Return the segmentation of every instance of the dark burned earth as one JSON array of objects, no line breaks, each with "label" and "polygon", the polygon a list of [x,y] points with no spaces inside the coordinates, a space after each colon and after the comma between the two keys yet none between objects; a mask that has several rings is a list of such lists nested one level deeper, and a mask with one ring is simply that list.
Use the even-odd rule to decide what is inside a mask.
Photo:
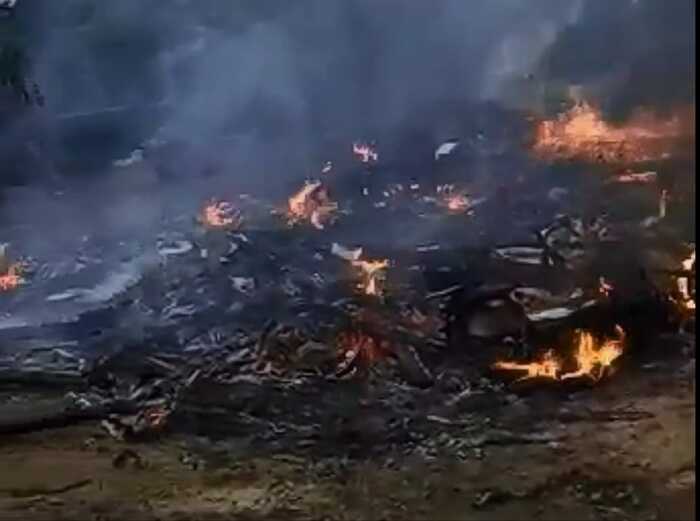
[{"label": "dark burned earth", "polygon": [[[381,143],[346,143],[320,164],[318,174],[277,198],[247,192],[237,186],[204,195],[191,207],[166,205],[152,238],[134,240],[127,225],[65,237],[55,230],[63,255],[33,249],[25,222],[4,228],[2,319],[0,334],[0,509],[3,519],[320,519],[693,519],[695,483],[694,162],[678,135],[610,131],[585,104],[539,133],[534,147],[514,133],[468,135],[440,145],[410,181],[400,155],[383,157]],[[109,192],[86,229],[113,218],[127,197],[144,203],[158,186],[147,181],[159,167],[158,146],[154,145],[116,164],[111,177],[130,189]],[[83,185],[51,196],[51,209],[68,208],[96,187]],[[19,192],[11,204],[25,204]]]}]

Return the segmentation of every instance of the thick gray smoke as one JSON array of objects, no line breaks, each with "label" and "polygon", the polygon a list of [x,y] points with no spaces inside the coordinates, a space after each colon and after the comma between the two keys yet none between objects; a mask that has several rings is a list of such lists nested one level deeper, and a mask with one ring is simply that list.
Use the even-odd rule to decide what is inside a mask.
[{"label": "thick gray smoke", "polygon": [[624,0],[613,2],[601,2],[590,0],[585,3],[575,22],[563,27],[540,61],[538,73],[551,81],[557,80],[581,85],[596,93],[610,117],[623,119],[635,109],[641,107],[653,108],[659,111],[676,108],[680,105],[694,104],[695,94],[695,0],[658,1],[654,0]]},{"label": "thick gray smoke", "polygon": [[[315,143],[322,134],[362,135],[399,128],[404,121],[443,102],[497,98],[502,84],[515,75],[526,74],[559,28],[569,21],[576,10],[579,0],[533,2],[518,0],[411,2],[403,0],[310,0],[303,2],[259,1],[255,3],[194,0],[96,2],[85,0],[54,2],[37,0],[18,7],[17,16],[28,17],[34,35],[35,72],[46,95],[48,110],[57,115],[73,115],[107,107],[164,102],[164,110],[158,112],[157,121],[167,137],[205,141],[242,132],[291,135]],[[143,129],[139,118],[123,117],[121,124],[133,123],[135,132]]]},{"label": "thick gray smoke", "polygon": [[152,138],[172,143],[160,173],[166,178],[194,179],[211,172],[227,172],[229,182],[244,180],[267,188],[317,172],[322,161],[335,158],[331,143],[348,149],[353,139],[395,139],[400,143],[422,142],[429,154],[434,143],[460,134],[468,120],[495,121],[499,118],[476,114],[468,108],[488,102],[504,108],[525,106],[544,91],[538,87],[554,81],[601,86],[607,106],[619,108],[694,99],[694,83],[687,75],[694,70],[693,0],[622,0],[613,3],[596,0],[445,0],[434,1],[388,0],[328,0],[235,2],[227,0],[27,0],[17,2],[11,26],[27,49],[34,76],[46,99],[45,107],[29,110],[3,127],[2,152],[19,150],[32,161],[9,161],[20,170],[19,177],[61,177],[83,170],[100,178],[112,161]]}]

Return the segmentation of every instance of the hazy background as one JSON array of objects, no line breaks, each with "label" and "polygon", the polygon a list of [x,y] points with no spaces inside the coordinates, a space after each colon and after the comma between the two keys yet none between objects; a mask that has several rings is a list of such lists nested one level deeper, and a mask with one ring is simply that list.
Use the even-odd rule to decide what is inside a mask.
[{"label": "hazy background", "polygon": [[[104,199],[124,191],[127,199],[108,215],[137,229],[161,214],[162,199],[172,196],[197,205],[201,196],[253,187],[264,193],[286,193],[306,176],[317,174],[322,162],[347,156],[353,139],[376,139],[384,161],[403,158],[393,175],[413,176],[409,169],[427,171],[435,145],[450,137],[471,138],[480,131],[488,137],[520,133],[521,110],[544,112],[560,109],[569,84],[580,84],[613,117],[621,119],[638,106],[661,110],[694,102],[694,2],[690,0],[448,0],[424,1],[400,0],[246,0],[19,0],[12,17],[0,20],[12,40],[26,51],[28,73],[38,85],[45,100],[43,107],[27,106],[4,91],[0,100],[0,156],[3,166],[1,185],[50,186],[40,203],[25,201],[26,192],[4,197],[0,211],[21,219],[56,219],[50,201],[55,191],[76,192],[66,221],[93,222]],[[146,147],[147,162],[122,170],[111,165],[145,143],[162,143],[157,149]],[[473,163],[481,176],[503,175],[489,163]]]},{"label": "hazy background", "polygon": [[[418,127],[437,138],[461,132],[460,124],[448,115],[455,105],[491,100],[507,107],[543,108],[548,91],[560,95],[562,84],[588,84],[611,114],[619,118],[638,105],[665,107],[694,100],[694,1],[622,0],[607,3],[594,0],[442,0],[431,2],[400,0],[258,0],[251,2],[219,0],[121,0],[113,3],[94,0],[27,0],[18,2],[12,24],[26,45],[32,72],[47,102],[39,114],[32,110],[32,125],[44,125],[44,152],[59,156],[78,141],[86,156],[113,155],[120,144],[125,151],[158,130],[158,137],[206,144],[226,137],[253,149],[261,142],[283,141],[301,156],[315,153],[324,139],[370,138]],[[12,128],[4,125],[5,144],[11,140]],[[26,124],[17,132],[26,138]]]}]

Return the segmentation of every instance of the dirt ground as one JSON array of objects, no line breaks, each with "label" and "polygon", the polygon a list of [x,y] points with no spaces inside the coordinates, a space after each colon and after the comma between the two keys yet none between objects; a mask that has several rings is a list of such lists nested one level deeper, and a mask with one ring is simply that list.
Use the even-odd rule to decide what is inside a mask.
[{"label": "dirt ground", "polygon": [[[0,438],[0,518],[13,520],[210,519],[349,519],[572,520],[695,520],[695,408],[694,381],[677,380],[670,390],[668,383],[660,383],[651,375],[644,376],[639,384],[621,383],[594,389],[595,399],[649,413],[644,418],[575,422],[564,425],[565,439],[540,444],[487,446],[478,457],[465,461],[439,456],[431,460],[413,455],[393,458],[391,466],[379,461],[347,461],[340,446],[337,458],[316,459],[291,453],[242,458],[222,445],[172,436],[145,444],[126,444],[110,438],[96,423]],[[640,384],[646,389],[645,398],[639,395]],[[635,387],[634,397],[626,390]]]}]

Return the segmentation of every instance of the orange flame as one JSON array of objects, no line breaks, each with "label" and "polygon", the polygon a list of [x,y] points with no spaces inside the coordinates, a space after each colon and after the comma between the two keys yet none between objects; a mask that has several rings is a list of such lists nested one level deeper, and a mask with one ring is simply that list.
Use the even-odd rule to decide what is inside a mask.
[{"label": "orange flame", "polygon": [[557,379],[561,368],[559,363],[554,356],[553,352],[549,349],[543,356],[542,360],[525,364],[512,362],[497,362],[492,366],[496,369],[511,371],[524,371],[527,373],[515,381],[519,381],[538,377],[542,377],[552,379]]},{"label": "orange flame", "polygon": [[366,261],[364,260],[352,261],[352,265],[361,270],[362,278],[361,282],[358,284],[358,288],[365,293],[363,294],[377,296],[381,294],[380,279],[389,265],[389,261],[385,258],[384,260]]},{"label": "orange flame", "polygon": [[331,201],[325,189],[320,181],[307,181],[300,190],[288,199],[288,215],[290,223],[292,224],[302,221],[309,221],[312,225],[318,229],[324,229],[326,223],[337,208],[337,204]]},{"label": "orange flame", "polygon": [[600,111],[585,102],[580,102],[554,120],[541,121],[536,130],[536,140],[533,148],[536,154],[549,159],[585,159],[594,161],[611,162],[621,161],[636,162],[662,157],[662,153],[653,153],[647,145],[651,140],[666,139],[679,136],[681,131],[680,121],[677,117],[663,121],[656,120],[649,114],[640,113],[634,120],[621,127],[612,126],[604,120]]},{"label": "orange flame", "polygon": [[577,351],[575,355],[578,368],[576,371],[567,373],[561,376],[561,380],[578,377],[588,376],[597,381],[603,377],[607,369],[623,352],[623,348],[625,337],[624,331],[616,325],[617,339],[606,339],[598,348],[592,334],[588,332],[579,331]]},{"label": "orange flame", "polygon": [[374,162],[378,161],[378,154],[374,148],[367,144],[359,143],[353,143],[353,153],[364,163]]},{"label": "orange flame", "polygon": [[21,276],[21,266],[18,262],[14,264],[10,265],[6,273],[1,275],[0,276],[0,292],[10,291],[16,289],[24,282]]},{"label": "orange flame", "polygon": [[357,360],[364,366],[369,366],[375,363],[381,359],[383,355],[383,350],[378,341],[366,334],[356,331],[340,333],[336,339],[336,344],[338,351],[338,356],[339,360],[338,367],[340,371],[344,370]]},{"label": "orange flame", "polygon": [[212,200],[203,208],[200,220],[205,227],[212,228],[238,228],[241,223],[240,217],[236,212],[232,204],[227,202]]},{"label": "orange flame", "polygon": [[562,373],[562,367],[551,350],[546,352],[541,360],[529,363],[497,362],[491,366],[495,369],[511,371],[524,371],[526,374],[515,381],[520,381],[540,377],[555,380],[563,380],[581,377],[588,377],[596,381],[600,380],[611,365],[623,352],[625,334],[621,327],[616,326],[617,338],[613,339],[605,339],[600,345],[596,345],[596,341],[590,332],[579,331],[577,335],[577,346],[574,354],[577,370],[569,372]]}]

